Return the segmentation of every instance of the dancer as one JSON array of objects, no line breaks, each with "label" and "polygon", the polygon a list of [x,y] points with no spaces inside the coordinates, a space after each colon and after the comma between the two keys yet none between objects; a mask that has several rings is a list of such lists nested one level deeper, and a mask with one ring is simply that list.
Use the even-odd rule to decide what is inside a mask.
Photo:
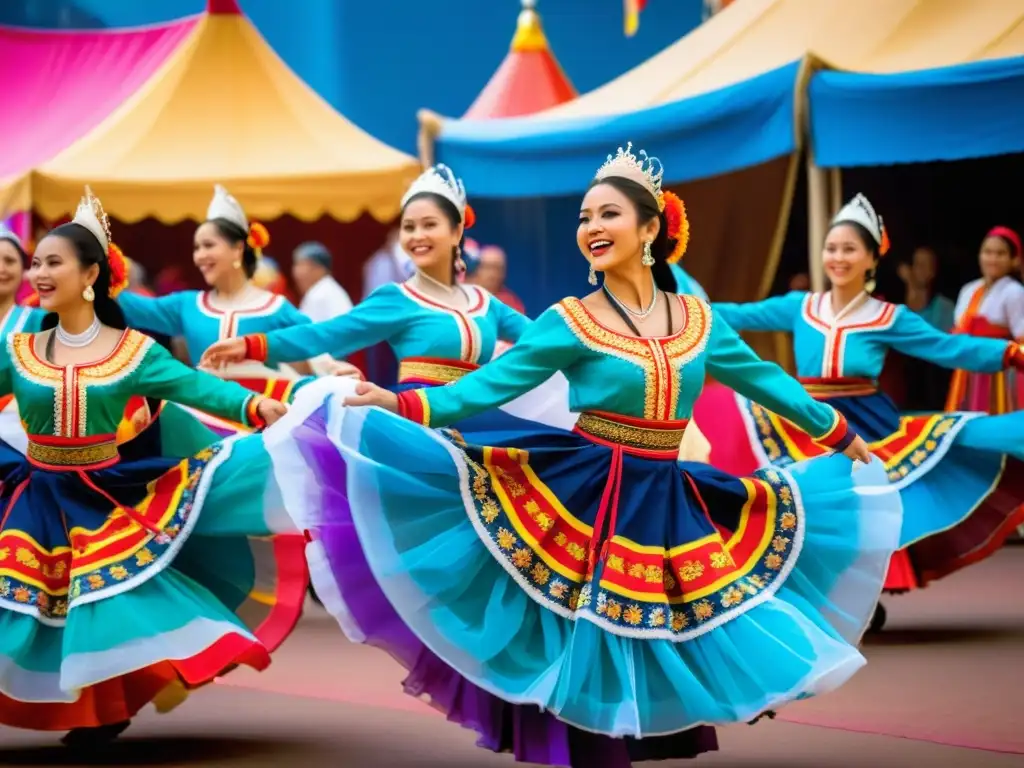
[{"label": "dancer", "polygon": [[[859,194],[834,217],[824,245],[823,261],[833,288],[825,293],[794,292],[752,304],[715,304],[716,312],[737,330],[786,331],[793,333],[797,371],[806,390],[816,399],[834,405],[871,444],[872,452],[884,461],[890,480],[903,496],[904,518],[900,551],[894,558],[885,589],[896,592],[917,588],[993,553],[1024,515],[1024,417],[980,418],[975,413],[901,415],[892,401],[876,385],[889,349],[940,365],[992,373],[1024,363],[1020,347],[1007,341],[941,333],[908,308],[871,298],[875,268],[889,246],[882,220],[864,196]],[[695,410],[712,445],[711,462],[729,472],[747,472],[758,466],[785,467],[823,452],[810,438],[782,414],[719,386],[708,388]],[[884,608],[879,610],[874,624],[878,630],[885,621]]]},{"label": "dancer", "polygon": [[[342,358],[381,342],[387,342],[400,362],[398,391],[451,383],[493,358],[497,342],[516,343],[531,321],[477,285],[458,283],[465,232],[476,220],[462,183],[446,165],[429,168],[409,187],[401,202],[400,245],[415,264],[415,272],[407,282],[381,286],[348,313],[322,322],[220,341],[206,350],[199,365],[212,368],[254,360],[272,366],[323,354]],[[538,419],[548,412],[555,423],[571,429],[576,417],[569,415],[564,377],[556,376],[552,382],[509,406],[509,414],[497,411],[457,424],[461,432],[523,427],[512,414],[525,412]]]},{"label": "dancer", "polygon": [[[291,478],[285,505],[313,540],[307,551],[321,595],[351,636],[365,631],[377,612],[396,612],[432,654],[409,692],[425,693],[455,721],[477,730],[485,748],[513,750],[519,760],[572,766],[627,765],[633,760],[691,756],[715,747],[709,724],[744,722],[796,698],[833,690],[865,663],[854,645],[877,599],[900,524],[899,495],[888,489],[878,461],[854,471],[849,458],[838,456],[740,479],[703,464],[675,462],[680,441],[706,369],[779,410],[847,456],[869,460],[866,447],[834,409],[811,399],[775,365],[763,362],[698,299],[659,291],[685,230],[677,198],[661,191],[661,164],[626,147],[601,167],[582,204],[577,244],[605,285],[583,300],[568,298],[545,312],[506,354],[448,386],[392,392],[367,384],[323,379],[304,389],[288,414],[264,436],[279,475]],[[442,427],[508,402],[562,370],[569,380],[571,404],[582,413],[573,432],[534,425],[483,446]],[[361,639],[402,655],[394,639],[380,632]],[[345,554],[361,546],[371,571],[365,575]],[[359,588],[372,577],[387,599]]]},{"label": "dancer", "polygon": [[[1024,287],[1016,278],[1021,258],[1021,239],[1017,232],[1007,227],[998,226],[988,232],[981,246],[979,260],[982,277],[968,283],[960,291],[954,312],[955,333],[1005,341],[1024,341]],[[1024,408],[1024,403],[1019,402],[1013,384],[1013,376],[1003,371],[989,371],[979,372],[958,368],[953,375],[946,404],[946,411],[965,410],[1001,414]]]},{"label": "dancer", "polygon": [[[308,319],[283,297],[252,285],[261,252],[269,243],[269,234],[259,222],[250,223],[240,203],[218,184],[207,212],[207,219],[195,232],[194,260],[210,289],[203,291],[184,291],[157,298],[125,293],[118,299],[129,326],[172,337],[183,336],[194,365],[208,346],[220,339],[309,323]],[[259,393],[285,401],[289,400],[302,375],[312,373],[305,356],[297,356],[293,371],[273,370],[256,363],[214,372]],[[318,362],[323,364],[322,373],[347,374],[356,370],[348,364],[327,359]],[[206,420],[207,425],[227,434],[238,430],[239,425]]]},{"label": "dancer", "polygon": [[307,578],[302,557],[303,537],[285,522],[260,435],[213,444],[195,455],[164,458],[133,441],[118,447],[113,433],[132,395],[181,401],[256,427],[277,420],[286,406],[181,364],[149,337],[127,328],[114,297],[126,284],[123,257],[112,243],[101,203],[87,191],[71,222],[55,228],[37,245],[30,276],[46,315],[41,333],[11,333],[0,356],[0,394],[17,396],[28,435],[27,456],[0,442],[0,723],[19,728],[66,731],[65,744],[92,746],[116,737],[149,701],[168,706],[179,689],[193,689],[243,664],[262,670],[300,616]]}]

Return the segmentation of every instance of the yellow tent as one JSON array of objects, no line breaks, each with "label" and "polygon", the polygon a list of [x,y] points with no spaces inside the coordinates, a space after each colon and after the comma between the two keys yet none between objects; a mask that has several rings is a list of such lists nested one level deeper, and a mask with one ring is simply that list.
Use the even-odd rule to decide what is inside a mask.
[{"label": "yellow tent", "polygon": [[[695,223],[687,264],[714,295],[730,300],[749,300],[770,290],[783,244],[799,167],[797,162],[807,134],[807,84],[815,69],[842,69],[864,72],[893,73],[1024,54],[1024,6],[1017,0],[737,0],[688,35],[622,76],[572,101],[521,119],[492,121],[490,128],[503,139],[489,144],[482,140],[483,127],[467,121],[443,119],[427,111],[421,112],[421,157],[444,160],[453,154],[445,148],[471,147],[460,156],[482,159],[481,166],[494,168],[493,159],[500,157],[534,179],[559,173],[552,164],[566,154],[569,133],[584,137],[607,121],[725,89],[795,62],[804,63],[795,84],[794,153],[754,167],[724,168],[716,175],[691,178],[680,187]],[[829,211],[838,207],[840,191],[838,171],[830,178],[807,157],[810,243],[821,242]],[[559,146],[558,156],[516,157],[511,144],[520,137],[529,137],[529,147]],[[655,154],[670,140],[661,125],[648,142],[640,130],[617,139],[639,143]],[[812,277],[820,286],[819,259],[811,259]],[[466,160],[457,168],[468,179],[474,171]],[[710,122],[705,131],[720,131],[723,124]]]},{"label": "yellow tent", "polygon": [[211,0],[207,15],[198,22],[192,34],[145,85],[86,136],[35,171],[31,179],[32,207],[45,218],[52,220],[72,211],[85,184],[91,184],[111,216],[128,223],[152,216],[165,223],[204,218],[214,182],[226,185],[254,219],[271,220],[285,214],[308,221],[327,215],[341,221],[352,221],[367,212],[381,222],[397,216],[401,194],[418,171],[418,161],[370,137],[335,111],[286,66],[239,11],[235,0]]}]

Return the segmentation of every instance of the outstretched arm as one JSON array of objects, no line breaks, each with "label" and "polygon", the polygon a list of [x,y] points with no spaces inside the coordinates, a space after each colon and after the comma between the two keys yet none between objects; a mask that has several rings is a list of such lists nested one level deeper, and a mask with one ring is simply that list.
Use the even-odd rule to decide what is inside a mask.
[{"label": "outstretched arm", "polygon": [[718,322],[717,312],[712,327],[707,368],[709,373],[722,383],[792,422],[820,444],[838,451],[843,451],[855,441],[856,435],[849,429],[845,417],[829,405],[814,400],[799,383],[777,365],[760,359],[753,351],[727,324]]},{"label": "outstretched arm", "polygon": [[[159,297],[151,297],[125,291],[120,294],[117,300],[124,314],[129,327],[167,336],[181,336],[184,332],[182,317],[182,301],[189,297],[195,299],[195,292],[181,292]],[[193,350],[194,355],[199,350]]]},{"label": "outstretched arm", "polygon": [[541,384],[557,371],[572,365],[581,351],[557,308],[550,308],[521,336],[518,343],[500,357],[448,386],[410,390],[398,395],[398,413],[430,427],[442,427],[508,402]]},{"label": "outstretched arm", "polygon": [[807,293],[794,291],[781,296],[773,297],[757,302],[739,304],[735,303],[716,303],[712,305],[716,316],[738,331],[782,331],[791,332]]},{"label": "outstretched arm", "polygon": [[978,373],[993,373],[1015,364],[1015,354],[1019,354],[1019,347],[1014,343],[1003,340],[977,337],[964,334],[950,334],[939,331],[905,306],[897,308],[895,321],[884,337],[891,347],[904,354],[948,368],[957,368]]}]

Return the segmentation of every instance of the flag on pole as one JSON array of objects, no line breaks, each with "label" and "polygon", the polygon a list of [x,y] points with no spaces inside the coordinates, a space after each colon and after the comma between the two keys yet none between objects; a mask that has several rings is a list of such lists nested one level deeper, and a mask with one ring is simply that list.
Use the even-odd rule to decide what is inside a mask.
[{"label": "flag on pole", "polygon": [[631,37],[635,35],[639,27],[639,19],[640,13],[644,10],[647,0],[624,0],[624,32],[627,37]]}]

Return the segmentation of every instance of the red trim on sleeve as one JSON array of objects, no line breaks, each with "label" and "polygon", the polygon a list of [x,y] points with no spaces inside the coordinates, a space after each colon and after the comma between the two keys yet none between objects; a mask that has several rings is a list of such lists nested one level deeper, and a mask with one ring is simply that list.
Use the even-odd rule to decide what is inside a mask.
[{"label": "red trim on sleeve", "polygon": [[243,337],[245,343],[246,359],[262,362],[267,361],[268,347],[267,340],[265,334],[250,334]]},{"label": "red trim on sleeve", "polygon": [[413,389],[397,394],[398,404],[398,414],[404,418],[408,419],[424,426],[429,426],[429,404],[425,392],[421,389]]},{"label": "red trim on sleeve", "polygon": [[822,436],[815,438],[815,442],[830,449],[834,449],[848,439],[849,427],[846,417],[838,411],[836,411],[836,420],[831,429]]}]

